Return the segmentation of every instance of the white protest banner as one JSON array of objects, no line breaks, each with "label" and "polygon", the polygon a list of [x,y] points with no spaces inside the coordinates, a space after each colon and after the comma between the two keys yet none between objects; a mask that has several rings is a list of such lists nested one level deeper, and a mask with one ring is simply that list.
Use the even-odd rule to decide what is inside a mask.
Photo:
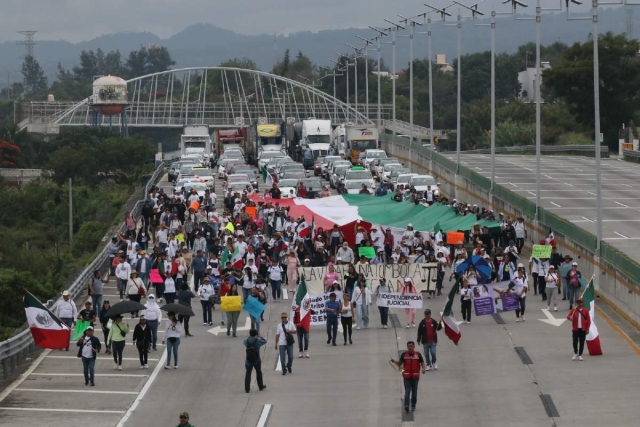
[{"label": "white protest banner", "polygon": [[[380,278],[385,278],[387,283],[392,291],[401,291],[404,284],[404,278],[408,277],[412,279],[418,291],[434,293],[436,289],[437,267],[437,263],[399,264],[374,265],[357,263],[353,265],[357,275],[362,273],[369,284],[373,292],[380,283]],[[298,267],[298,273],[300,277],[304,276],[308,292],[312,295],[322,295],[325,291],[324,277],[328,270],[328,267]],[[345,288],[349,265],[333,265],[339,276],[338,280],[343,291]]]},{"label": "white protest banner", "polygon": [[380,292],[377,297],[377,306],[382,307],[397,308],[420,309],[423,307],[423,295],[419,293],[409,293],[405,294],[399,293],[384,293]]},{"label": "white protest banner", "polygon": [[[311,295],[309,296],[311,315],[311,325],[326,325],[326,310],[325,306],[326,302],[330,300],[330,293],[327,293],[319,295]],[[336,291],[336,301],[342,301],[343,293],[339,291]]]}]

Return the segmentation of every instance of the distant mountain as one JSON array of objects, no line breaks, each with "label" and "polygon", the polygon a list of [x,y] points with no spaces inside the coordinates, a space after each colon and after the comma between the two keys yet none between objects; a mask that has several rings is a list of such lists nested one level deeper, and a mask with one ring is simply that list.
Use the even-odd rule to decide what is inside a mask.
[{"label": "distant mountain", "polygon": [[[348,48],[344,44],[363,45],[355,36],[374,37],[374,32],[368,29],[355,29],[329,30],[317,32],[301,32],[276,37],[274,54],[274,37],[270,35],[249,36],[236,33],[207,24],[195,24],[165,40],[151,33],[121,33],[101,36],[92,40],[75,44],[64,41],[38,41],[36,56],[51,81],[55,78],[57,62],[68,68],[77,64],[79,55],[82,50],[101,48],[105,51],[119,49],[124,56],[143,45],[156,44],[166,46],[177,63],[177,67],[213,66],[233,57],[246,57],[255,61],[261,70],[271,70],[275,57],[280,58],[288,47],[294,54],[301,51],[319,65],[332,65],[330,59],[336,59],[336,52],[347,52]],[[542,43],[546,44],[561,41],[569,44],[587,39],[591,32],[591,21],[577,21],[567,22],[564,14],[544,14],[542,24]],[[535,40],[535,26],[533,21],[515,21],[509,17],[496,20],[496,48],[498,52],[514,52],[519,46]],[[22,50],[13,42],[0,43],[0,87],[7,83],[7,72],[11,81],[21,80],[20,71]],[[464,21],[462,31],[462,53],[471,53],[490,49],[490,31],[488,27],[475,26],[469,21]],[[432,39],[433,53],[446,53],[448,62],[452,62],[456,54],[456,27],[442,27],[440,22],[434,20],[432,27]],[[599,21],[599,32],[621,33],[626,30],[624,8],[601,10]],[[407,38],[399,38],[397,48],[398,69],[406,67],[410,58]],[[426,57],[426,35],[417,33],[414,46],[416,59]],[[383,45],[382,56],[386,64],[391,64],[391,46]],[[487,24],[489,19],[476,20],[476,24]],[[424,32],[426,28],[417,26],[417,31]],[[369,55],[376,57],[377,53],[373,50]]]}]

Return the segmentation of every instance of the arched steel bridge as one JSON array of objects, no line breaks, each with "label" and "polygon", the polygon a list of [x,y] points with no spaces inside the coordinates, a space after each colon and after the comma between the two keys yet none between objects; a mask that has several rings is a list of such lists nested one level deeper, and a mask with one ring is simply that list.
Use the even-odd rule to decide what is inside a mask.
[{"label": "arched steel bridge", "polygon": [[[279,123],[286,120],[297,121],[309,118],[328,119],[335,123],[375,124],[390,116],[390,105],[381,105],[379,117],[377,104],[361,105],[357,109],[316,88],[288,78],[260,71],[225,67],[197,67],[172,70],[138,77],[127,81],[130,105],[127,109],[127,123],[129,127],[181,127],[188,124],[204,124],[214,127],[248,126],[256,122]],[[16,121],[20,129],[41,133],[56,133],[60,126],[90,126],[94,121],[89,97],[79,102],[37,102],[21,103],[18,109]],[[98,124],[105,126],[120,126],[120,116],[107,117],[102,116]]]}]

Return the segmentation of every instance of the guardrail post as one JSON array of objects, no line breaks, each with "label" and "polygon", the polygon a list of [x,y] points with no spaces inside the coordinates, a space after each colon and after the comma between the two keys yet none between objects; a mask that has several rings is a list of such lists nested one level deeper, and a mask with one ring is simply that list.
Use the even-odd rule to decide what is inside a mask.
[{"label": "guardrail post", "polygon": [[17,366],[17,362],[16,360],[17,356],[16,355],[12,355],[9,359],[10,363],[10,372],[12,373],[16,370]]},{"label": "guardrail post", "polygon": [[3,379],[6,380],[9,378],[10,374],[10,363],[8,358],[2,360],[3,374]]}]

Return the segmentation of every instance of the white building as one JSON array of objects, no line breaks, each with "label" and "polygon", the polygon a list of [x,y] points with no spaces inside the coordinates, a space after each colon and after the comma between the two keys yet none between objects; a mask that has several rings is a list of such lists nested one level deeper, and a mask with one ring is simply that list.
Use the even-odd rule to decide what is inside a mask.
[{"label": "white building", "polygon": [[[521,85],[521,91],[519,97],[525,102],[534,102],[535,100],[536,76],[536,67],[530,67],[523,71],[518,74],[518,79]],[[550,69],[551,67],[549,62],[541,62],[541,69],[542,73],[545,69]],[[542,80],[540,83],[542,84]]]},{"label": "white building", "polygon": [[453,67],[446,61],[446,55],[444,54],[436,54],[436,60],[435,64],[441,71],[446,72],[451,72],[453,71]]}]

